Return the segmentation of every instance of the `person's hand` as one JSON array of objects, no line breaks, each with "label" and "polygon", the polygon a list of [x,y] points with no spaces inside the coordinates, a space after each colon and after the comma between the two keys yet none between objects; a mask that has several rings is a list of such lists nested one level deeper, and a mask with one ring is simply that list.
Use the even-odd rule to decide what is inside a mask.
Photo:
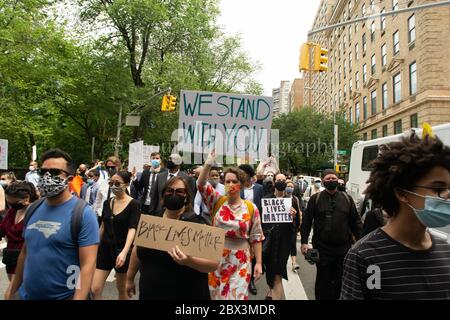
[{"label": "person's hand", "polygon": [[206,162],[205,160],[205,165],[213,166],[216,162],[215,159],[216,161],[216,156],[215,149],[213,149],[209,152]]},{"label": "person's hand", "polygon": [[127,279],[126,282],[126,290],[127,296],[131,299],[136,293],[136,287],[134,281],[130,279]]},{"label": "person's hand", "polygon": [[184,266],[188,264],[191,259],[191,257],[186,255],[180,250],[178,246],[174,246],[176,247],[168,251],[168,253],[176,263],[177,263]]},{"label": "person's hand", "polygon": [[11,286],[9,285],[6,290],[4,294],[4,300],[11,300]]},{"label": "person's hand", "polygon": [[291,213],[293,219],[294,219],[296,214],[297,214],[297,212],[295,208],[291,207],[290,213]]},{"label": "person's hand", "polygon": [[125,263],[127,257],[127,253],[123,251],[121,251],[121,253],[117,256],[116,261],[116,266],[114,267],[118,268],[122,267]]},{"label": "person's hand", "polygon": [[255,281],[259,280],[260,276],[261,278],[262,272],[262,264],[260,263],[256,263],[254,266],[254,270],[253,274],[254,278]]},{"label": "person's hand", "polygon": [[301,252],[303,255],[307,255],[306,254],[309,248],[308,244],[302,244],[301,247]]}]

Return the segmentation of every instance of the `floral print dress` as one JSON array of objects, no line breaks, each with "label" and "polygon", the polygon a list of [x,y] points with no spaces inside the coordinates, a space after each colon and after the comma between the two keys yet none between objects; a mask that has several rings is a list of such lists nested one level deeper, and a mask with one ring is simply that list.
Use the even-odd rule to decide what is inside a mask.
[{"label": "floral print dress", "polygon": [[[221,260],[216,271],[209,273],[208,282],[212,300],[248,300],[248,288],[251,276],[251,264],[250,249],[240,250],[232,250],[224,248]],[[221,207],[217,211],[212,224],[215,226],[226,230],[225,238],[234,239],[246,239],[251,244],[264,241],[264,237],[261,225],[260,214],[256,206],[253,204],[254,213],[251,219],[246,203],[243,201],[239,207],[231,209],[226,200]],[[221,196],[208,182],[205,186],[198,186],[198,189],[202,196],[203,200],[207,205],[212,214],[214,205]]]}]

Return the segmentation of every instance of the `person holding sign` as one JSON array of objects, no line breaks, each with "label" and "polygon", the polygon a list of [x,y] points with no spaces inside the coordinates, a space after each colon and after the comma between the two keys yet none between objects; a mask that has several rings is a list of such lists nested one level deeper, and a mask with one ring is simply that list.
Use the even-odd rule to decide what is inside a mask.
[{"label": "person holding sign", "polygon": [[[217,261],[189,256],[182,252],[177,245],[168,252],[136,246],[133,250],[130,264],[127,275],[126,290],[130,298],[136,293],[134,279],[139,268],[140,271],[139,300],[210,300],[210,295],[208,287],[208,272],[215,270],[219,266]],[[207,224],[206,220],[192,211],[192,196],[189,185],[183,177],[176,176],[168,181],[162,190],[163,206],[165,210],[163,214],[163,219],[175,219],[187,222],[203,224]]]},{"label": "person holding sign", "polygon": [[[269,292],[266,299],[281,300],[283,296],[282,278],[288,280],[286,265],[290,255],[292,244],[292,234],[296,232],[295,226],[293,222],[299,211],[298,204],[295,209],[292,205],[292,198],[286,194],[286,186],[287,188],[286,175],[279,173],[275,175],[275,193],[264,196],[262,201],[263,209],[263,215],[274,216],[277,214],[278,218],[275,222],[274,219],[266,220],[263,216],[263,222],[264,232],[267,236],[264,254],[264,263],[266,274],[266,281],[270,288]],[[276,200],[282,198],[288,198],[283,201]]]},{"label": "person holding sign", "polygon": [[210,183],[206,181],[212,166],[215,162],[215,151],[213,150],[208,156],[198,180],[198,189],[202,195],[204,201],[210,210],[212,225],[226,230],[224,251],[218,269],[209,274],[209,286],[212,300],[248,300],[248,291],[251,275],[251,260],[250,247],[251,245],[256,259],[254,269],[254,277],[257,281],[262,273],[262,243],[264,236],[262,231],[259,211],[255,204],[241,199],[240,192],[246,181],[246,175],[242,170],[233,167],[226,170],[224,174],[226,196],[221,196]]}]

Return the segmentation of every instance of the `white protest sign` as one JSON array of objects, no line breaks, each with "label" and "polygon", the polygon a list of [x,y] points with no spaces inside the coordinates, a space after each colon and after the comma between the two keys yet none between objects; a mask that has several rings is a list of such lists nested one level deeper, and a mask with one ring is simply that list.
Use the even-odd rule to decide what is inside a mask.
[{"label": "white protest sign", "polygon": [[262,215],[262,223],[292,223],[292,216],[290,212],[292,207],[292,198],[263,198],[262,201],[263,214]]},{"label": "white protest sign", "polygon": [[9,169],[8,168],[8,140],[2,139],[0,139],[0,169],[5,170]]},{"label": "white protest sign", "polygon": [[173,249],[177,245],[183,253],[190,256],[218,261],[221,259],[223,253],[225,234],[225,230],[223,229],[206,225],[165,218],[149,215],[142,214],[137,229],[134,245],[163,251],[167,251]]},{"label": "white protest sign", "polygon": [[130,173],[133,169],[133,167],[135,167],[137,172],[142,172],[143,164],[143,150],[144,144],[143,146],[143,141],[139,141],[134,143],[129,144],[129,161],[128,170]]},{"label": "white protest sign", "polygon": [[151,162],[151,154],[154,152],[159,152],[159,146],[145,145],[143,147],[143,164],[150,164]]},{"label": "white protest sign", "polygon": [[178,139],[178,151],[203,154],[207,152],[214,147],[217,155],[255,159],[267,158],[273,110],[273,98],[271,97],[195,91],[181,91],[180,98],[180,109]]}]

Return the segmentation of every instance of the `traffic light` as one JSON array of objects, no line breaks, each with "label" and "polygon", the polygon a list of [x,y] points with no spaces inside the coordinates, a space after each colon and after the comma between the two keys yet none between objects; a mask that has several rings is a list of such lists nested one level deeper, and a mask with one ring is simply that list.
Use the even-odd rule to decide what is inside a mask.
[{"label": "traffic light", "polygon": [[323,48],[318,44],[317,43],[314,47],[314,65],[313,69],[314,71],[323,72],[328,70],[328,65],[327,67],[328,59],[328,53],[329,51],[327,49]]},{"label": "traffic light", "polygon": [[170,95],[169,98],[169,105],[168,110],[169,112],[174,111],[175,111],[176,107],[177,100],[176,96],[174,96]]},{"label": "traffic light", "polygon": [[309,71],[310,67],[309,65],[310,63],[310,48],[309,44],[305,43],[304,43],[301,48],[300,54],[299,67],[299,71]]},{"label": "traffic light", "polygon": [[165,95],[164,95],[162,100],[161,111],[164,112],[168,112],[169,110],[169,102],[170,104],[169,96]]}]

